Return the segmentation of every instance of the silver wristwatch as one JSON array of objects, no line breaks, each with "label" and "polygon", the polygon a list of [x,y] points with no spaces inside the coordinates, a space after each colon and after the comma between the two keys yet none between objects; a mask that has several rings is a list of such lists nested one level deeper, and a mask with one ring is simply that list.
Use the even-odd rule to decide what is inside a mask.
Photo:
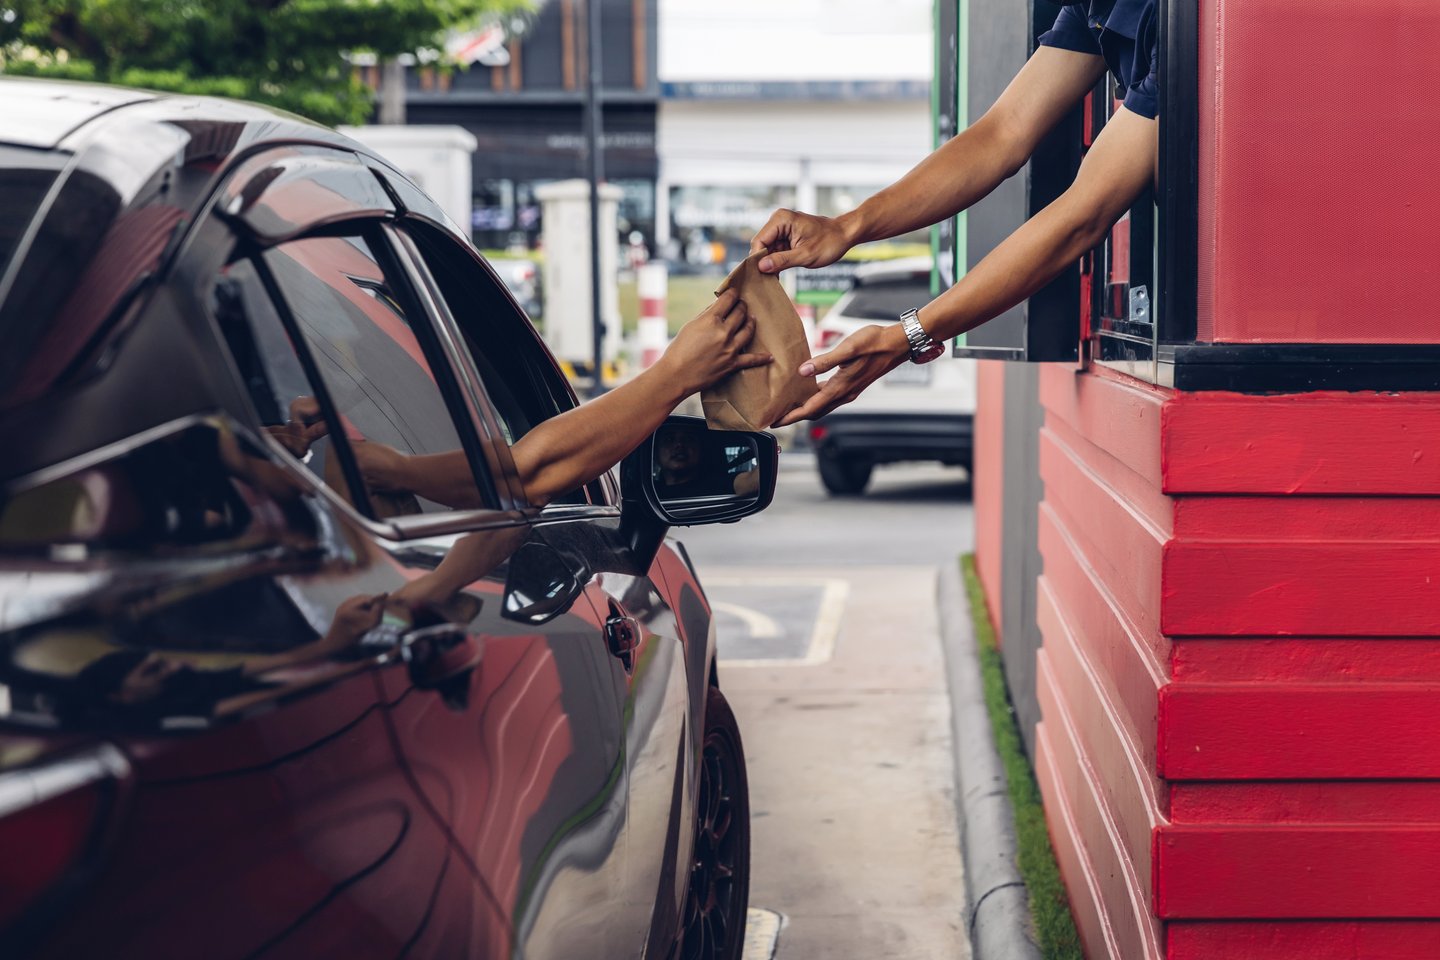
[{"label": "silver wristwatch", "polygon": [[918,309],[912,308],[901,315],[900,319],[909,345],[911,361],[917,364],[929,363],[944,354],[944,344],[933,340],[920,324],[918,317]]}]

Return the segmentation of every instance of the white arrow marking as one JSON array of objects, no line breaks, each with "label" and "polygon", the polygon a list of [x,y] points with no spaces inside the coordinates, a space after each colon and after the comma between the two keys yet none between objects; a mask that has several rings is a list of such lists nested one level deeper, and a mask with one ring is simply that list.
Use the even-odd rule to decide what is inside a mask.
[{"label": "white arrow marking", "polygon": [[777,622],[772,618],[751,608],[732,603],[717,600],[712,602],[712,608],[717,611],[727,613],[742,621],[753,639],[771,639],[780,637],[782,632]]}]

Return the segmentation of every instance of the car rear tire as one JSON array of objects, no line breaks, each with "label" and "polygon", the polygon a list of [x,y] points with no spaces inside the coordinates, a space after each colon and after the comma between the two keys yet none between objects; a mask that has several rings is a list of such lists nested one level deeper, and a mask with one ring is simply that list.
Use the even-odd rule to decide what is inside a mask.
[{"label": "car rear tire", "polygon": [[860,459],[821,454],[818,459],[818,468],[822,483],[828,492],[834,495],[857,495],[863,493],[870,479],[874,464]]},{"label": "car rear tire", "polygon": [[710,686],[706,708],[702,758],[697,786],[697,816],[691,876],[681,923],[681,933],[674,956],[679,960],[740,960],[743,953],[749,889],[750,857],[750,810],[744,752],[736,720],[722,692]]}]

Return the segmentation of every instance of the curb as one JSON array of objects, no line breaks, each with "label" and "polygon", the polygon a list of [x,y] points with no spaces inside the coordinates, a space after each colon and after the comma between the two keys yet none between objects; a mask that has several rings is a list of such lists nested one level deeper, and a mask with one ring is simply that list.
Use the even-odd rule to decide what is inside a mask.
[{"label": "curb", "polygon": [[985,704],[980,668],[967,597],[959,565],[942,564],[937,589],[939,624],[951,703],[956,772],[956,803],[960,824],[967,907],[967,920],[974,960],[1042,960],[1041,952],[1031,937],[1028,894],[1017,865],[1016,832],[1006,778],[996,747]]}]

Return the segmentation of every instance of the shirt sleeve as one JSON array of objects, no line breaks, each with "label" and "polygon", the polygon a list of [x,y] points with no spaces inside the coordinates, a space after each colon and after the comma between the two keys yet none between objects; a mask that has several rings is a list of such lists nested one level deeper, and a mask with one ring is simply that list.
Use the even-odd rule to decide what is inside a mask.
[{"label": "shirt sleeve", "polygon": [[1072,4],[1064,7],[1059,14],[1052,28],[1037,39],[1040,45],[1100,56],[1102,51],[1096,38],[1088,25],[1083,4]]},{"label": "shirt sleeve", "polygon": [[1123,102],[1126,109],[1148,119],[1155,119],[1158,115],[1158,49],[1152,49],[1150,57],[1150,70],[1142,77],[1138,78],[1132,83],[1127,91]]}]

